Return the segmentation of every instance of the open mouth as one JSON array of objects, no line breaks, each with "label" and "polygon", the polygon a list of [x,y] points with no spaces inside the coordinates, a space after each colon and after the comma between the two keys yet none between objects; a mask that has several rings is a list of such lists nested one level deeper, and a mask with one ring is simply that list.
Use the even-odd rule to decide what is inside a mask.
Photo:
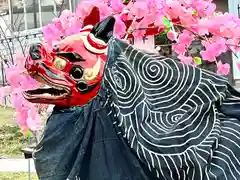
[{"label": "open mouth", "polygon": [[66,90],[62,90],[54,88],[38,88],[40,89],[25,91],[24,93],[24,97],[27,99],[60,99],[65,98],[69,94]]},{"label": "open mouth", "polygon": [[45,87],[33,90],[29,90],[24,92],[23,93],[24,98],[30,101],[43,100],[57,100],[66,98],[69,94],[70,96],[71,91],[70,89],[64,86],[58,85],[54,83],[53,83],[44,77],[39,75],[38,73],[38,78],[41,78],[44,83]]}]

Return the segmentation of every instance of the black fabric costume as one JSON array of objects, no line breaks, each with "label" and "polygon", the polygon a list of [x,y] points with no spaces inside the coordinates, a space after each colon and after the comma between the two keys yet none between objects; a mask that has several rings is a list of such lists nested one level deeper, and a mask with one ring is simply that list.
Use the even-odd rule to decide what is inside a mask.
[{"label": "black fabric costume", "polygon": [[48,121],[42,141],[38,145],[34,154],[37,172],[41,180],[73,180],[77,179],[84,180],[152,180],[156,179],[165,180],[182,180],[186,179],[197,180],[210,180],[214,179],[221,180],[240,180],[240,94],[228,84],[227,80],[222,77],[212,73],[179,63],[169,58],[143,52],[117,39],[112,39],[109,43],[108,58],[101,90],[98,96],[85,106],[62,110],[56,107]]}]

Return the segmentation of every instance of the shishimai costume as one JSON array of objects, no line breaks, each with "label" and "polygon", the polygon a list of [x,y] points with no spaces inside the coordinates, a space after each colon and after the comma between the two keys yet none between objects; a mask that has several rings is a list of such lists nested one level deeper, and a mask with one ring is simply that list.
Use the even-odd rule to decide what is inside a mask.
[{"label": "shishimai costume", "polygon": [[48,119],[42,139],[37,146],[33,154],[38,175],[41,180],[153,180],[215,180],[240,180],[240,95],[228,82],[225,78],[204,70],[183,64],[170,58],[144,52],[112,36],[115,19],[111,16],[94,26],[86,25],[79,34],[67,37],[50,51],[42,44],[33,44],[30,48],[29,55],[26,61],[26,68],[32,77],[53,88],[33,90],[25,92],[24,97],[31,102],[52,104],[56,105],[52,114]]}]

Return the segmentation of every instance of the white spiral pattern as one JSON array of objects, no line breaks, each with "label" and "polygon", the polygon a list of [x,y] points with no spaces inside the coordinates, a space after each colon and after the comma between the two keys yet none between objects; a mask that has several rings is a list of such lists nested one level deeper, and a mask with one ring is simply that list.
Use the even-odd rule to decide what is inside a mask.
[{"label": "white spiral pattern", "polygon": [[113,53],[113,57],[109,57],[109,61],[105,73],[105,81],[110,87],[114,94],[114,104],[117,111],[119,121],[117,125],[121,128],[122,133],[141,160],[146,163],[151,171],[155,171],[159,179],[174,180],[188,179],[195,180],[227,179],[231,180],[236,179],[240,179],[240,123],[238,119],[228,117],[222,113],[216,108],[216,104],[220,103],[224,103],[231,99],[240,98],[231,96],[228,90],[228,84],[226,80],[221,77],[209,72],[181,64],[171,59],[150,54],[144,53],[121,41],[114,39],[110,45],[110,51],[122,49],[120,53]]}]

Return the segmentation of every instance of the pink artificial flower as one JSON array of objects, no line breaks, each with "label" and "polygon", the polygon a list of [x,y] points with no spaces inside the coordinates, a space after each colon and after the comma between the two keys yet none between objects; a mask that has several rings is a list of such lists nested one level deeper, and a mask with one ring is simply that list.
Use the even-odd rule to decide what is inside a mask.
[{"label": "pink artificial flower", "polygon": [[25,70],[25,66],[24,68],[25,63],[25,59],[26,59],[22,53],[18,53],[13,56],[14,64],[16,67],[22,70]]},{"label": "pink artificial flower", "polygon": [[53,18],[53,20],[52,21],[55,26],[55,28],[59,30],[60,32],[64,30],[63,29],[62,23],[60,18]]},{"label": "pink artificial flower", "polygon": [[186,51],[186,46],[184,44],[176,43],[178,44],[173,44],[172,47],[174,51],[178,54],[184,54]]},{"label": "pink artificial flower", "polygon": [[179,38],[179,43],[186,46],[186,47],[190,46],[192,42],[194,39],[194,37],[189,31],[185,30],[180,34],[178,40]]},{"label": "pink artificial flower", "polygon": [[216,4],[214,3],[210,3],[206,9],[205,10],[205,14],[210,16],[213,15],[216,9]]},{"label": "pink artificial flower", "polygon": [[207,50],[207,51],[211,51],[214,55],[215,53],[215,56],[218,56],[223,53],[227,51],[226,40],[227,39],[218,36],[214,36],[211,38],[209,38],[209,42],[204,45]]},{"label": "pink artificial flower", "polygon": [[118,38],[122,38],[126,33],[126,28],[125,24],[121,19],[120,15],[116,15],[114,16],[116,21],[115,23],[114,30],[114,36]]},{"label": "pink artificial flower", "polygon": [[165,14],[161,11],[157,11],[155,14],[155,18],[154,25],[160,27],[164,27],[163,19],[165,16]]},{"label": "pink artificial flower", "polygon": [[0,104],[2,104],[5,97],[9,95],[11,92],[11,86],[4,86],[6,87],[1,87],[0,90]]},{"label": "pink artificial flower", "polygon": [[181,61],[183,64],[191,65],[193,61],[193,58],[189,56],[185,56],[180,54],[179,56],[178,54],[178,57]]},{"label": "pink artificial flower", "polygon": [[198,22],[197,27],[198,29],[198,33],[201,35],[209,34],[209,29],[208,31],[209,27],[214,27],[213,22],[207,18],[201,18]]},{"label": "pink artificial flower", "polygon": [[193,10],[194,9],[190,8],[188,9],[184,12],[185,13],[179,15],[180,20],[182,25],[186,26],[187,27],[191,26],[192,24],[196,24],[196,20],[193,16]]},{"label": "pink artificial flower", "polygon": [[28,110],[27,118],[26,122],[28,126],[32,131],[36,131],[41,129],[42,125],[41,127],[42,123],[41,118],[39,114],[38,113],[38,109],[34,107]]},{"label": "pink artificial flower", "polygon": [[234,38],[240,38],[240,26],[239,26],[234,29],[233,30],[233,34]]},{"label": "pink artificial flower", "polygon": [[221,37],[232,38],[234,34],[233,33],[231,29],[228,28],[230,27],[221,27],[220,26],[218,35],[223,36]]},{"label": "pink artificial flower", "polygon": [[228,74],[230,70],[230,65],[228,63],[224,63],[224,65],[220,60],[217,64],[217,74],[225,75],[229,75]]},{"label": "pink artificial flower", "polygon": [[23,108],[23,106],[25,102],[25,101],[22,95],[22,90],[19,88],[15,88],[14,91],[16,92],[12,92],[11,96],[11,100],[13,108],[17,108],[15,109],[20,108],[20,110],[22,106]]},{"label": "pink artificial flower", "polygon": [[17,87],[18,87],[20,82],[21,82],[21,78],[20,74],[23,72],[19,70],[19,68],[13,66],[13,67],[6,69],[6,77],[7,81],[12,85],[10,86]]},{"label": "pink artificial flower", "polygon": [[158,11],[163,9],[165,4],[166,4],[165,1],[166,0],[146,0],[145,2],[147,6],[148,10],[148,12],[154,14]]},{"label": "pink artificial flower", "polygon": [[103,20],[110,15],[114,13],[113,12],[112,8],[109,7],[106,3],[102,2],[98,4],[97,7],[99,8],[100,14],[100,20],[102,21]]},{"label": "pink artificial flower", "polygon": [[208,61],[212,62],[216,61],[216,57],[223,53],[227,51],[226,40],[227,39],[223,38],[217,36],[213,36],[213,37],[208,40],[210,41],[202,41],[202,43],[206,50],[202,51],[201,50],[201,55],[203,59]]},{"label": "pink artificial flower", "polygon": [[53,24],[48,24],[48,25],[43,27],[42,29],[43,33],[43,35],[45,42],[46,42],[51,46],[52,46],[52,42],[55,41],[59,41],[61,40],[61,36],[64,35],[64,32],[61,31],[54,27],[56,26]]},{"label": "pink artificial flower", "polygon": [[208,49],[204,51],[201,51],[200,53],[202,57],[202,59],[206,60],[207,61],[212,62],[216,61],[216,54],[214,52],[210,51]]},{"label": "pink artificial flower", "polygon": [[232,50],[234,52],[240,52],[240,46],[239,45],[240,41],[239,43],[240,40],[235,38],[231,39],[228,39],[226,42],[227,46],[228,44],[228,49],[229,47],[231,51]]},{"label": "pink artificial flower", "polygon": [[206,10],[210,3],[209,1],[207,2],[208,1],[198,0],[193,0],[195,1],[191,1],[190,6],[195,9],[200,17],[206,16]]},{"label": "pink artificial flower", "polygon": [[167,33],[168,40],[169,39],[172,41],[177,40],[175,38],[178,36],[174,33],[176,32],[170,31]]},{"label": "pink artificial flower", "polygon": [[11,86],[3,86],[5,87],[1,87],[0,90],[0,97],[4,97],[7,96],[11,93]]},{"label": "pink artificial flower", "polygon": [[176,18],[183,14],[184,14],[185,9],[186,10],[184,6],[180,6],[182,5],[177,1],[168,1],[167,0],[166,5],[168,9],[167,10],[167,14],[172,18]]},{"label": "pink artificial flower", "polygon": [[65,36],[68,36],[73,35],[79,33],[80,29],[81,31],[82,25],[82,24],[80,20],[76,18],[71,18],[70,20],[69,18],[68,27],[65,31]]},{"label": "pink artificial flower", "polygon": [[40,83],[38,82],[30,76],[26,75],[22,75],[21,78],[22,76],[21,80],[20,85],[23,91],[24,90],[28,90],[35,89],[40,87]]},{"label": "pink artificial flower", "polygon": [[28,110],[27,109],[23,110],[23,109],[20,111],[16,111],[15,113],[15,117],[18,124],[22,129],[23,133],[27,131],[28,130],[27,121],[26,123]]},{"label": "pink artificial flower", "polygon": [[122,12],[122,11],[124,8],[125,7],[122,1],[123,0],[112,0],[111,3],[111,7],[113,10],[113,11],[117,13]]},{"label": "pink artificial flower", "polygon": [[144,1],[139,1],[132,3],[134,2],[130,1],[127,6],[126,6],[129,11],[129,14],[137,18],[138,19],[142,18],[143,17],[147,16],[148,12],[147,8],[145,7],[146,5]]},{"label": "pink artificial flower", "polygon": [[[73,17],[73,13],[69,10],[66,10],[62,11],[62,12],[59,18],[59,19],[61,23],[62,28],[63,30],[67,30],[69,28],[69,24],[68,24],[70,19]],[[55,28],[57,29],[56,25]],[[59,28],[58,30],[60,31]]]},{"label": "pink artificial flower", "polygon": [[88,14],[89,15],[91,9],[95,6],[98,6],[96,5],[102,1],[100,0],[90,0],[92,1],[85,0],[81,0],[76,9],[75,13],[77,17],[84,19],[84,16],[85,18]]}]

